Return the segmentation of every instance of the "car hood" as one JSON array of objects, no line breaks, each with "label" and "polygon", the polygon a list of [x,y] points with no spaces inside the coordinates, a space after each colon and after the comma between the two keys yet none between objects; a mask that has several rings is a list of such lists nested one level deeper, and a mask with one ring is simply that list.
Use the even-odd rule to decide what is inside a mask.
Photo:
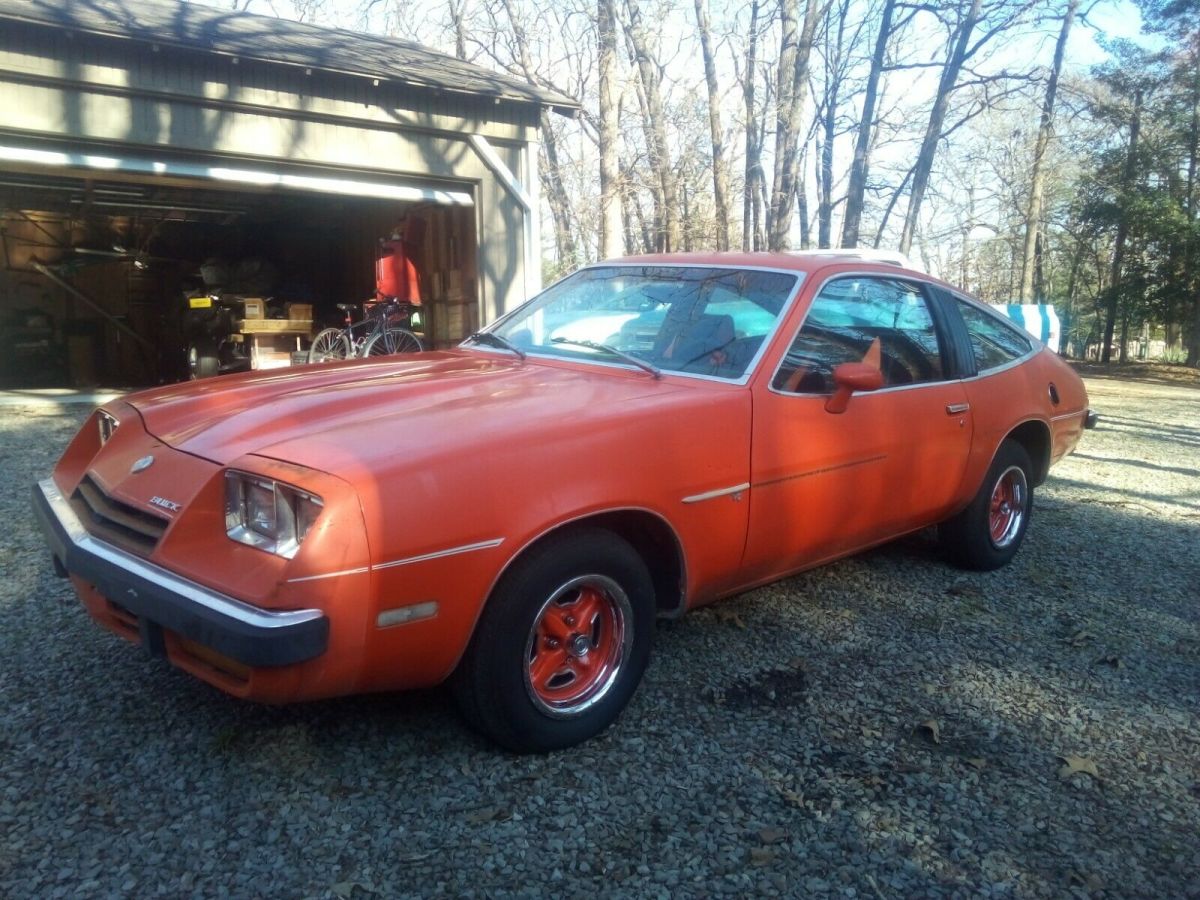
[{"label": "car hood", "polygon": [[440,448],[483,440],[510,440],[523,431],[538,431],[540,424],[571,422],[575,428],[583,418],[601,419],[614,408],[643,397],[662,397],[683,388],[642,373],[607,367],[585,368],[461,351],[448,351],[393,358],[293,368],[208,379],[141,392],[125,398],[139,413],[149,434],[171,447],[226,465],[246,454],[257,454],[329,471],[351,459],[361,465],[373,458],[395,460],[400,453],[418,459],[437,456]]}]

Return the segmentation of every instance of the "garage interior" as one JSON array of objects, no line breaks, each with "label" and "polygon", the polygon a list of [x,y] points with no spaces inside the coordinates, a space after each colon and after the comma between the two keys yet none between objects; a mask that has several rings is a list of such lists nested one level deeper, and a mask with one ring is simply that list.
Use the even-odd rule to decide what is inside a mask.
[{"label": "garage interior", "polygon": [[264,298],[266,318],[287,318],[290,304],[312,307],[311,331],[344,321],[337,305],[375,300],[375,267],[381,240],[406,233],[424,307],[412,326],[427,347],[452,346],[479,324],[473,265],[474,223],[470,207],[310,192],[255,189],[221,190],[158,177],[119,179],[8,172],[0,174],[0,382],[6,387],[144,386],[189,378],[188,347],[196,338],[189,326],[189,297]]},{"label": "garage interior", "polygon": [[[540,290],[541,281],[538,155],[541,117],[551,111],[572,116],[578,107],[571,98],[405,41],[171,0],[97,0],[66,5],[0,0],[0,381],[6,387],[140,387],[196,376],[197,351],[211,364],[198,374],[235,371],[248,357],[255,369],[306,362],[305,345],[322,326],[344,324],[338,304],[371,302],[378,296],[405,298],[415,281],[421,307],[408,323],[428,348],[446,348]],[[405,277],[376,280],[378,260],[385,270]]]}]

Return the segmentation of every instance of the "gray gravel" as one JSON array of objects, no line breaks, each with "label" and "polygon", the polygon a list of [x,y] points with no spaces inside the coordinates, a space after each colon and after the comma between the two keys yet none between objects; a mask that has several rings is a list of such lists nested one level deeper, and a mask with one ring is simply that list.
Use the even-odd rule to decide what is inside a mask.
[{"label": "gray gravel", "polygon": [[[28,512],[28,484],[48,469],[86,411],[81,408],[0,408],[1,514],[9,523],[0,543],[0,896],[475,896],[728,894],[842,896],[1200,896],[1200,388],[1092,379],[1088,386],[1105,419],[1041,491],[1027,544],[1008,570],[979,576],[948,568],[926,533],[663,625],[647,680],[616,728],[579,749],[546,757],[516,758],[493,749],[465,729],[442,692],[351,699],[277,710],[243,704],[147,658],[90,622],[64,582],[55,579]],[[1069,755],[1092,762],[1096,773],[1059,774]]]}]

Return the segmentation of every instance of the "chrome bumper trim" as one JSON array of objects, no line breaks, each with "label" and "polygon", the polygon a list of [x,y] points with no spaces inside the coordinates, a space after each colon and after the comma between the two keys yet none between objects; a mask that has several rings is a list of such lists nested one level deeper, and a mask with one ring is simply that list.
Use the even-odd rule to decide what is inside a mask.
[{"label": "chrome bumper trim", "polygon": [[106,598],[131,612],[251,666],[280,666],[303,661],[323,653],[328,639],[328,621],[323,612],[316,609],[277,611],[263,609],[214,591],[90,535],[63,494],[49,477],[34,487],[34,506],[55,559],[69,572],[93,583]]}]

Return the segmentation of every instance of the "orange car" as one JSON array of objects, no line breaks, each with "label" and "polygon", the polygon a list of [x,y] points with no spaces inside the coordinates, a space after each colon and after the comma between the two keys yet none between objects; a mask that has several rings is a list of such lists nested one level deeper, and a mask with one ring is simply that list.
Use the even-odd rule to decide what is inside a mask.
[{"label": "orange car", "polygon": [[87,610],[102,624],[218,688],[245,699],[280,702],[435,685],[448,679],[467,718],[492,739],[519,751],[543,751],[582,742],[612,723],[632,695],[648,662],[656,615],[669,617],[934,524],[952,561],[977,570],[1003,566],[1016,553],[1028,526],[1034,489],[1094,420],[1080,378],[1028,334],[946,284],[898,266],[838,255],[672,255],[607,262],[576,272],[452,350],[215,378],[141,392],[102,406],[71,442],[52,476],[35,486],[35,506],[60,574],[69,574]]}]

